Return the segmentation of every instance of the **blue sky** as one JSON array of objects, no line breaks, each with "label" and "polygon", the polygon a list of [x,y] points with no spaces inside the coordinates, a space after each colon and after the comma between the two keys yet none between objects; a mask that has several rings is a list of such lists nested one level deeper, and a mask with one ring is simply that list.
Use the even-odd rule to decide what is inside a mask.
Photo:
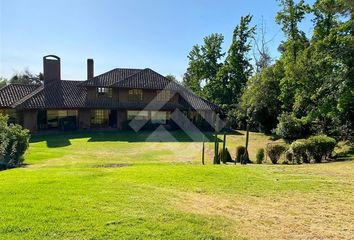
[{"label": "blue sky", "polygon": [[[262,16],[267,26],[267,39],[273,39],[269,46],[273,57],[278,55],[277,48],[283,36],[279,26],[275,24],[274,18],[279,8],[276,0],[169,0],[99,0],[42,0],[0,0],[0,76],[9,77],[16,71],[20,71],[26,68],[35,73],[42,71],[42,56],[50,54],[58,55],[61,59],[63,79],[86,79],[86,58],[95,58],[95,74],[99,74],[117,67],[145,68],[149,67],[162,74],[173,74],[180,80],[188,65],[187,56],[193,45],[202,43],[204,37],[212,33],[222,33],[225,37],[224,48],[226,52],[230,44],[233,30],[238,23],[241,16],[251,13],[254,17],[253,24],[259,24]],[[301,28],[309,35],[312,30],[312,25],[309,19],[305,19]],[[313,0],[306,1],[311,4]]]}]

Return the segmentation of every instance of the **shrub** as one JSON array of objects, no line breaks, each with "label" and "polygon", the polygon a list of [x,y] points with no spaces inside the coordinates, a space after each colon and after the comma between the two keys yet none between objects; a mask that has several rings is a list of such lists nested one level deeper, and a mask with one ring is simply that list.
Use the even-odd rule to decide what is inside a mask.
[{"label": "shrub", "polygon": [[223,149],[221,149],[218,155],[219,160],[225,164],[228,162],[235,162],[232,159],[232,158],[228,149],[226,147],[224,152]]},{"label": "shrub", "polygon": [[268,145],[266,150],[268,155],[271,160],[272,163],[275,164],[277,163],[282,153],[284,153],[287,149],[287,147],[285,145],[281,144],[271,144],[273,145]]},{"label": "shrub", "polygon": [[291,144],[290,148],[293,153],[295,161],[298,163],[302,162],[305,163],[310,163],[310,160],[308,155],[309,145],[309,141],[308,141],[305,139],[300,139],[295,141]]},{"label": "shrub", "polygon": [[303,137],[306,133],[306,123],[302,120],[297,118],[293,115],[288,113],[282,113],[278,118],[279,123],[278,124],[275,133],[282,138],[287,141],[291,141]]},{"label": "shrub", "polygon": [[321,162],[323,158],[329,158],[332,153],[335,147],[336,143],[335,139],[332,138],[325,135],[319,135],[317,136],[312,136],[307,140],[309,145],[308,150],[310,158],[311,157],[315,160],[316,164]]},{"label": "shrub", "polygon": [[256,157],[256,163],[258,164],[262,164],[262,163],[264,160],[264,155],[265,157],[264,153],[264,149],[262,148],[261,148],[257,150]]},{"label": "shrub", "polygon": [[20,125],[11,124],[7,125],[8,117],[0,115],[0,168],[4,169],[18,166],[22,164],[23,160],[23,155],[27,149],[29,144],[29,134],[28,130],[24,130]]},{"label": "shrub", "polygon": [[293,152],[289,149],[285,151],[285,161],[282,163],[287,164],[290,162],[291,162],[292,164],[294,159]]},{"label": "shrub", "polygon": [[245,151],[245,147],[243,146],[238,146],[236,149],[236,157],[235,159],[237,163],[241,162],[241,157],[244,155]]},{"label": "shrub", "polygon": [[252,163],[252,161],[250,161],[249,156],[247,151],[246,158],[247,159],[244,159],[245,153],[246,150],[244,146],[238,146],[236,149],[236,159],[235,159],[237,163]]}]

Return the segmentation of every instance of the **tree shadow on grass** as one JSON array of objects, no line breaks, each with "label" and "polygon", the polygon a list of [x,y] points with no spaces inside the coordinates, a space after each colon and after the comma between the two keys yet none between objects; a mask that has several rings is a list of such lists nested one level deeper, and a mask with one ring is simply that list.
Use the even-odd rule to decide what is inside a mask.
[{"label": "tree shadow on grass", "polygon": [[[88,138],[88,142],[113,142],[117,141],[122,142],[204,142],[214,142],[214,136],[212,132],[203,132],[203,134],[193,133],[190,132],[186,133],[180,130],[176,131],[163,131],[159,132],[147,131],[141,131],[137,132],[131,131],[105,130],[94,131],[93,129],[89,131],[65,132],[50,133],[38,134],[32,136],[30,142],[34,143],[46,141],[48,148],[57,148],[64,147],[72,145],[71,144],[70,140],[84,138]],[[219,136],[218,141],[221,141]]]}]

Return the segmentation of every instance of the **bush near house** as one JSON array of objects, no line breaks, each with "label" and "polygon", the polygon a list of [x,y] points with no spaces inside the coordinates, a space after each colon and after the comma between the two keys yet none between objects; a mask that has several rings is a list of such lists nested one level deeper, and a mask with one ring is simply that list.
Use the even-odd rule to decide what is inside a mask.
[{"label": "bush near house", "polygon": [[23,156],[29,145],[29,131],[24,129],[20,125],[14,124],[8,124],[8,116],[4,116],[0,114],[0,169],[4,169],[16,167],[21,165],[23,161]]},{"label": "bush near house", "polygon": [[287,150],[287,146],[286,146],[283,144],[272,144],[267,146],[266,151],[273,164],[276,164],[280,158],[281,154],[282,154]]}]

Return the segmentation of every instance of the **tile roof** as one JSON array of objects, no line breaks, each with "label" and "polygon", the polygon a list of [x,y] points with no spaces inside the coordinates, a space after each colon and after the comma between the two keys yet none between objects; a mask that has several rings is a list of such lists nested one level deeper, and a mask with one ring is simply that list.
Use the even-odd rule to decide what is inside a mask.
[{"label": "tile roof", "polygon": [[130,88],[152,89],[163,89],[176,90],[181,90],[180,86],[174,82],[169,79],[148,68],[147,68],[143,70],[126,78],[118,81],[111,85],[111,87]]},{"label": "tile roof", "polygon": [[69,81],[61,80],[63,81],[54,82],[50,83],[44,87],[44,85],[34,91],[23,99],[16,103],[11,106],[21,109],[30,109],[53,108],[75,108],[84,107],[87,93],[86,88],[78,85],[83,81]]},{"label": "tile roof", "polygon": [[141,69],[133,69],[121,68],[117,68],[97,76],[82,83],[82,86],[99,86],[106,87],[110,86],[115,83],[126,78],[139,72],[143,70]]},{"label": "tile roof", "polygon": [[[148,68],[144,69],[115,69],[95,77],[86,81],[70,81],[64,80],[50,83],[46,85],[10,85],[0,90],[0,107],[10,107],[22,109],[67,108],[110,108],[133,109],[141,109],[147,107],[152,109],[149,110],[161,109],[165,110],[177,108],[182,109],[187,109],[191,107],[196,110],[221,110],[220,107],[194,94],[194,93],[178,83],[171,80],[163,76]],[[113,87],[124,88],[157,89],[163,89],[172,90],[180,94],[182,101],[178,104],[169,103],[161,105],[161,103],[151,103],[147,105],[145,103],[123,102],[119,102],[113,99],[97,99],[91,100],[87,98],[87,88],[86,87],[92,86]]]},{"label": "tile roof", "polygon": [[4,86],[4,87],[0,89],[0,107],[12,107],[10,106],[23,98],[32,92],[36,89],[40,87],[40,85],[32,85],[16,84],[12,84],[10,85]]}]

